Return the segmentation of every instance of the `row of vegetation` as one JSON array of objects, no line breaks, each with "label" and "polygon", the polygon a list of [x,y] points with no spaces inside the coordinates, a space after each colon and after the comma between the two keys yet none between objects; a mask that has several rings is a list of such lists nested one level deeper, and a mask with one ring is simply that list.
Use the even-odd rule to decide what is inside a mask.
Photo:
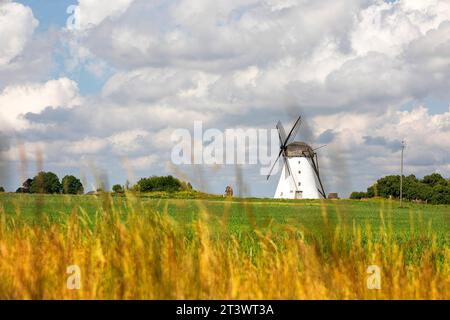
[{"label": "row of vegetation", "polygon": [[[417,201],[435,204],[450,204],[450,179],[446,179],[437,173],[425,176],[423,179],[418,179],[415,175],[403,176],[403,199],[411,201]],[[372,198],[377,196],[387,198],[400,198],[400,175],[390,175],[380,179],[373,185],[367,189],[367,192],[353,192],[349,198],[353,199]]]},{"label": "row of vegetation", "polygon": [[[76,177],[72,175],[65,175],[61,181],[56,174],[52,172],[40,172],[33,178],[27,179],[16,191],[16,193],[45,194],[84,194],[84,188],[82,182]],[[171,193],[176,192],[194,192],[192,185],[188,182],[182,181],[170,175],[161,177],[155,176],[140,179],[137,184],[131,187],[128,184],[124,186],[117,184],[112,187],[112,192],[119,194],[124,193],[128,190],[145,193],[154,192],[167,192]],[[0,192],[5,192],[4,188],[0,186]],[[98,192],[105,191],[101,189],[95,190]]]},{"label": "row of vegetation", "polygon": [[55,194],[84,194],[84,187],[79,179],[72,175],[65,175],[61,181],[55,173],[51,172],[39,172],[33,179],[29,178],[25,180],[21,187],[16,190],[16,193],[22,193]]}]

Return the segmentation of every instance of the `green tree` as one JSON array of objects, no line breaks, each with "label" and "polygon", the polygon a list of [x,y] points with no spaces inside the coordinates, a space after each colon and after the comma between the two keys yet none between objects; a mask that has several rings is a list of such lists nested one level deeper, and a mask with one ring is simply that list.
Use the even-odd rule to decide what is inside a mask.
[{"label": "green tree", "polygon": [[[450,184],[447,179],[443,178],[440,174],[435,173],[426,176],[421,180],[417,179],[414,175],[410,175],[403,178],[403,197],[408,200],[420,200],[435,204],[450,204]],[[367,197],[372,197],[378,194],[383,197],[391,197],[399,198],[400,180],[400,176],[387,176],[378,180],[376,184],[369,188],[367,192]],[[361,194],[355,193],[350,197],[358,198]]]},{"label": "green tree", "polygon": [[432,193],[431,193],[429,202],[433,204],[450,204],[450,186],[441,184],[440,183],[435,185],[432,189]]},{"label": "green tree", "polygon": [[156,176],[145,178],[140,179],[134,189],[141,192],[164,191],[173,192],[185,190],[190,190],[189,185],[170,175],[168,176],[164,176],[160,177]]},{"label": "green tree", "polygon": [[400,176],[396,175],[390,175],[392,176],[387,176],[382,178],[377,181],[377,185],[379,194],[382,197],[387,197],[391,196],[395,198],[399,198],[400,194]]},{"label": "green tree", "polygon": [[425,176],[422,180],[422,182],[431,186],[434,187],[438,185],[448,185],[447,180],[437,173],[433,173],[433,174]]},{"label": "green tree", "polygon": [[366,192],[352,192],[350,196],[350,199],[361,199],[366,198],[368,197]]},{"label": "green tree", "polygon": [[371,186],[367,189],[367,193],[366,193],[368,198],[372,198],[378,196],[378,192],[377,185],[375,182],[375,184]]},{"label": "green tree", "polygon": [[17,193],[30,193],[31,186],[33,179],[28,178],[28,179],[23,182],[22,186],[17,189],[16,192]]},{"label": "green tree", "polygon": [[62,193],[62,186],[57,175],[51,172],[39,172],[37,176],[35,176],[31,184],[30,192],[32,193],[53,194]]},{"label": "green tree", "polygon": [[64,194],[83,194],[84,192],[84,188],[80,180],[74,176],[72,175],[66,175],[62,180],[62,190]]},{"label": "green tree", "polygon": [[124,193],[124,188],[119,184],[117,184],[112,187],[113,192],[121,194],[122,193]]},{"label": "green tree", "polygon": [[0,187],[0,193],[4,193],[5,191],[5,190],[1,185]]}]

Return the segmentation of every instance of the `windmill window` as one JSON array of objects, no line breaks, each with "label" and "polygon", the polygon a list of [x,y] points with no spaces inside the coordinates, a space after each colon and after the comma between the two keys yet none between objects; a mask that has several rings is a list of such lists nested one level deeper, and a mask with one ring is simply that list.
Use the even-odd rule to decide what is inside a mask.
[{"label": "windmill window", "polygon": [[301,186],[301,182],[300,183],[299,181],[298,186]]},{"label": "windmill window", "polygon": [[301,171],[299,169],[298,174],[301,174]]}]

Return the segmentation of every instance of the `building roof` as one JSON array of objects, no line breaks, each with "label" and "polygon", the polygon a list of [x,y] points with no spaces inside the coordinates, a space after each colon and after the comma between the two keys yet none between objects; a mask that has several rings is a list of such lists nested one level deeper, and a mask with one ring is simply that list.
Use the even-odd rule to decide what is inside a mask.
[{"label": "building roof", "polygon": [[289,158],[298,157],[312,157],[314,156],[314,152],[312,148],[307,143],[303,142],[296,141],[291,143],[287,146],[286,152],[286,156]]}]

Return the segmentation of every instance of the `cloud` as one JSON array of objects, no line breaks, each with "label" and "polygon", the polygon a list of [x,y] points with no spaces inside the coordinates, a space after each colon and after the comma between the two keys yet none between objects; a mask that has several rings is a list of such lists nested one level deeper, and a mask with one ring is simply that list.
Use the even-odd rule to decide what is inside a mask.
[{"label": "cloud", "polygon": [[68,145],[65,149],[65,151],[71,154],[84,155],[97,154],[105,149],[107,145],[107,141],[95,137],[90,138],[86,138],[82,140],[70,143]]},{"label": "cloud", "polygon": [[376,146],[382,146],[387,148],[391,150],[392,151],[397,151],[401,148],[402,144],[403,143],[399,140],[392,140],[392,141],[385,139],[387,138],[376,136],[378,137],[366,136],[362,137],[367,145]]},{"label": "cloud", "polygon": [[80,103],[81,99],[78,93],[78,88],[75,82],[67,78],[62,78],[55,80],[50,80],[43,84],[39,83],[11,86],[5,88],[0,95],[0,119],[3,130],[21,130],[27,128],[29,125],[26,114],[31,113],[39,113],[46,110],[49,107],[72,107]]},{"label": "cloud", "polygon": [[176,66],[206,70],[218,70],[242,68],[251,64],[262,65],[284,58],[286,53],[308,55],[313,48],[321,44],[325,36],[335,40],[340,48],[346,47],[342,43],[347,41],[345,31],[351,28],[352,18],[359,6],[358,1],[349,1],[344,4],[337,4],[333,1],[315,2],[297,2],[293,4],[281,6],[278,2],[249,0],[245,1],[217,1],[213,4],[207,1],[199,1],[194,4],[190,1],[176,1],[162,6],[157,3],[135,0],[122,15],[113,21],[107,20],[90,30],[85,44],[95,55],[103,58],[117,68],[134,68],[148,66]]},{"label": "cloud", "polygon": [[134,0],[117,0],[113,1],[103,0],[79,0],[77,5],[74,10],[73,23],[69,27],[75,30],[82,30],[91,28],[96,26],[104,21],[105,19],[118,17],[125,12]]},{"label": "cloud", "polygon": [[[179,0],[167,2],[138,0],[106,1],[78,0],[73,28],[35,35],[32,22],[17,18],[21,30],[31,30],[15,48],[0,69],[0,121],[17,130],[30,148],[45,147],[46,160],[53,165],[75,163],[81,159],[99,161],[115,176],[117,167],[112,161],[128,157],[139,172],[162,172],[170,154],[169,138],[173,130],[179,128],[192,129],[194,121],[202,120],[205,127],[222,129],[240,127],[273,128],[276,121],[291,122],[300,113],[307,119],[298,138],[315,145],[329,144],[319,152],[327,184],[341,193],[366,186],[379,175],[396,172],[398,164],[398,144],[403,138],[407,140],[406,169],[418,174],[436,170],[449,175],[449,112],[438,112],[431,101],[438,99],[446,104],[450,96],[450,4],[446,1],[428,0],[394,1],[320,1],[264,0],[193,1]],[[40,57],[49,57],[56,38],[63,43],[65,64],[58,72],[60,77],[43,76],[53,61],[38,60],[39,47],[44,49]],[[85,72],[105,81],[100,91],[81,98],[78,85],[66,75],[79,70],[83,74],[79,81],[85,81]],[[273,186],[261,180],[255,193],[271,194]],[[246,168],[249,179],[259,181],[258,168]],[[222,189],[219,178],[211,187]]]},{"label": "cloud", "polygon": [[336,165],[343,162],[347,168],[351,168],[351,174],[345,178],[354,188],[363,189],[383,175],[398,173],[400,160],[401,141],[406,140],[405,159],[405,172],[415,174],[419,176],[434,172],[439,172],[446,176],[450,176],[450,155],[448,151],[450,146],[450,105],[447,112],[440,114],[430,114],[429,109],[423,106],[419,106],[409,111],[397,111],[376,116],[361,114],[343,114],[314,117],[314,126],[320,130],[324,128],[333,128],[335,138],[328,148],[321,150],[322,160],[322,170],[329,185],[333,185],[333,178]]},{"label": "cloud", "polygon": [[34,17],[30,8],[15,2],[0,2],[0,25],[2,26],[0,30],[0,43],[2,44],[0,47],[0,70],[3,66],[8,64],[21,53],[32,36],[35,29],[38,25],[38,21]]},{"label": "cloud", "polygon": [[158,160],[158,157],[154,155],[148,155],[150,156],[145,156],[129,159],[128,158],[127,163],[132,169],[139,170],[140,170],[148,168],[155,164]]}]

